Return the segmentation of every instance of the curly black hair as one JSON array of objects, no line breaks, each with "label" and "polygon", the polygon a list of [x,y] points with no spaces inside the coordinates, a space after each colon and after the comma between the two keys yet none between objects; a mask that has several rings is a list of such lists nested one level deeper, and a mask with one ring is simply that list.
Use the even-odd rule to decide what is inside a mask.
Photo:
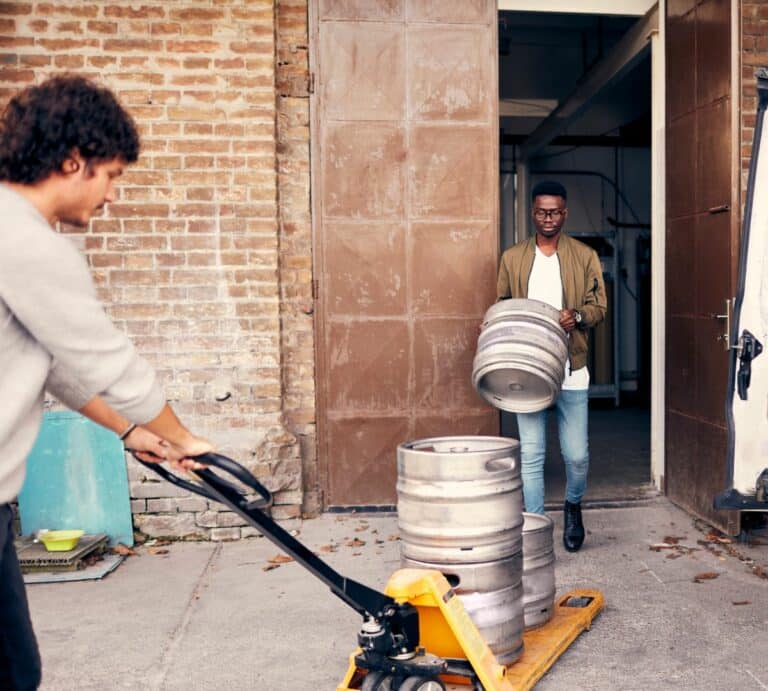
[{"label": "curly black hair", "polygon": [[63,162],[76,150],[84,160],[111,160],[118,157],[128,164],[137,161],[140,145],[139,136],[133,119],[123,108],[111,91],[77,75],[63,75],[51,78],[38,85],[28,87],[14,96],[6,106],[0,118],[0,180],[25,184],[35,183],[60,170]]}]

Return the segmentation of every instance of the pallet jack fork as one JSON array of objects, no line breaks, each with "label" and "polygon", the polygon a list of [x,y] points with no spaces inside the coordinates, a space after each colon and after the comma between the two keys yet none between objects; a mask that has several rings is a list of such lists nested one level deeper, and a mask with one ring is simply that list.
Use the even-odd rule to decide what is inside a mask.
[{"label": "pallet jack fork", "polygon": [[[209,453],[196,458],[210,468],[192,471],[200,480],[199,484],[181,478],[160,465],[147,463],[135,457],[145,466],[176,486],[223,504],[240,516],[327,585],[334,594],[363,616],[363,622],[358,637],[358,649],[351,655],[347,672],[337,691],[441,691],[446,683],[470,686],[476,691],[521,691],[532,687],[597,615],[605,605],[602,594],[595,590],[575,590],[560,598],[553,619],[542,627],[526,632],[522,659],[506,667],[499,664],[446,579],[438,570],[402,569],[392,575],[383,593],[342,576],[276,523],[265,512],[272,504],[272,495],[247,469],[224,455]],[[238,485],[212,471],[211,467],[223,470],[258,495],[255,499],[249,498]]]}]

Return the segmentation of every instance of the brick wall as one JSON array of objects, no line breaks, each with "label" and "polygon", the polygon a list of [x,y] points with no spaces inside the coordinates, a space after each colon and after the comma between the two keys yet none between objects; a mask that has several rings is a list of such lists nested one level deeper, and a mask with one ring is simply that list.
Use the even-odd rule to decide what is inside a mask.
[{"label": "brick wall", "polygon": [[[112,316],[159,371],[173,406],[191,429],[212,439],[220,450],[244,462],[276,494],[276,517],[297,516],[307,487],[307,510],[315,510],[314,402],[310,232],[306,1],[184,0],[135,3],[70,0],[66,2],[0,2],[0,100],[19,88],[60,71],[82,72],[113,88],[138,122],[144,140],[141,158],[121,179],[119,199],[84,232],[65,229],[86,252],[102,296]],[[133,461],[129,465],[135,526],[148,534],[234,539],[251,532],[237,517],[151,478]]]},{"label": "brick wall", "polygon": [[308,29],[307,0],[277,0],[277,131],[278,185],[280,232],[281,302],[281,348],[283,355],[283,402],[287,426],[300,441],[303,485],[303,510],[311,515],[320,512],[321,503],[316,454],[313,303],[312,286],[312,234],[310,204],[310,170]]},{"label": "brick wall", "polygon": [[755,72],[760,67],[768,67],[768,0],[753,0],[741,2],[741,167],[742,171],[741,194],[743,204],[746,192],[747,176],[753,141],[757,105]]}]

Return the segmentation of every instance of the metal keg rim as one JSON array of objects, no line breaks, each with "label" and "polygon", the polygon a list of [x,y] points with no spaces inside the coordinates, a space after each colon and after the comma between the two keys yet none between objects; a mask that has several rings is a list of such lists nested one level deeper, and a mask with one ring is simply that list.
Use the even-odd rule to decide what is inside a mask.
[{"label": "metal keg rim", "polygon": [[483,324],[484,326],[495,322],[504,319],[506,314],[517,311],[522,312],[527,311],[531,314],[548,321],[562,331],[559,321],[560,317],[559,310],[548,303],[542,301],[529,298],[508,298],[499,301],[490,306],[484,315]]},{"label": "metal keg rim", "polygon": [[526,365],[533,370],[545,373],[562,371],[564,376],[565,370],[565,364],[553,354],[546,351],[540,352],[537,357],[531,356],[536,353],[531,348],[525,349],[508,349],[495,347],[478,353],[473,359],[473,369],[486,368],[490,365],[501,365],[505,363]]},{"label": "metal keg rim", "polygon": [[521,607],[523,603],[523,583],[520,581],[503,588],[494,591],[484,592],[469,592],[460,594],[459,596],[464,604],[473,604],[477,601],[488,603],[512,599],[513,600],[519,600]]},{"label": "metal keg rim", "polygon": [[552,396],[550,400],[540,399],[533,401],[526,405],[519,401],[513,401],[507,402],[481,390],[478,390],[479,395],[490,405],[497,409],[512,413],[533,413],[545,410],[551,406],[557,396]]},{"label": "metal keg rim", "polygon": [[523,309],[528,308],[534,311],[538,310],[538,312],[552,315],[559,323],[559,310],[550,304],[544,301],[532,298],[503,298],[493,303],[486,311],[486,315],[489,313],[494,314],[516,308]]},{"label": "metal keg rim", "polygon": [[[489,345],[488,340],[495,340],[494,335],[499,340],[511,340],[516,343],[520,342],[525,343],[529,341],[528,334],[520,333],[520,341],[516,340],[517,332],[524,331],[505,321],[500,320],[488,324],[480,333],[478,339],[478,347]],[[567,350],[568,344],[568,339],[564,330],[560,328],[556,331],[552,329],[550,323],[537,320],[532,322],[527,322],[525,326],[525,331],[531,330],[535,330],[537,335],[548,339],[553,343],[562,344]],[[503,334],[497,337],[497,333],[503,330],[515,330],[515,333],[511,335]]]},{"label": "metal keg rim", "polygon": [[[398,452],[407,451],[411,454],[415,453],[428,455],[435,454],[451,454],[468,453],[475,454],[480,453],[494,455],[512,449],[519,448],[519,440],[504,437],[485,435],[456,435],[454,436],[430,437],[404,442],[398,444]],[[468,443],[473,444],[487,444],[487,448],[471,448],[465,445]],[[455,447],[442,448],[444,445],[453,443]],[[436,447],[437,442],[441,448]]]},{"label": "metal keg rim", "polygon": [[482,322],[486,328],[507,322],[512,322],[521,321],[532,324],[539,324],[547,326],[558,332],[565,332],[559,321],[559,312],[555,311],[557,315],[549,313],[544,313],[524,308],[512,309],[497,310],[487,319]]},{"label": "metal keg rim", "polygon": [[545,409],[553,403],[559,392],[562,384],[556,384],[546,371],[533,367],[517,366],[516,369],[539,378],[548,389],[550,393],[546,396],[543,395],[527,403],[519,398],[514,396],[502,397],[493,393],[487,388],[481,386],[482,379],[488,374],[501,369],[494,363],[487,363],[473,373],[473,385],[480,396],[494,407],[508,412],[523,413],[537,412]]},{"label": "metal keg rim", "polygon": [[[478,374],[475,383],[475,389],[487,400],[492,399],[493,403],[515,404],[526,403],[519,396],[507,395],[500,395],[496,393],[488,386],[483,386],[483,379],[488,375],[499,372],[500,367],[484,367],[478,370]],[[536,377],[542,382],[542,388],[546,388],[549,392],[547,397],[552,399],[552,403],[557,396],[560,387],[554,381],[545,374],[538,372],[531,372],[525,369],[517,368],[521,371]],[[531,398],[528,402],[532,402]]]},{"label": "metal keg rim", "polygon": [[[558,391],[561,386],[563,379],[556,379],[549,369],[544,368],[537,365],[535,360],[521,360],[502,357],[499,356],[492,359],[479,357],[480,362],[473,363],[473,383],[476,389],[481,378],[487,374],[490,369],[515,369],[532,375],[536,375],[550,382]],[[509,363],[515,367],[498,367],[506,363]],[[562,367],[563,377],[564,379],[565,367]],[[562,369],[558,367],[558,372]]]},{"label": "metal keg rim", "polygon": [[[523,512],[523,535],[532,534],[541,531],[554,530],[554,523],[551,517],[547,515],[528,512]],[[532,527],[526,528],[526,521]]]}]

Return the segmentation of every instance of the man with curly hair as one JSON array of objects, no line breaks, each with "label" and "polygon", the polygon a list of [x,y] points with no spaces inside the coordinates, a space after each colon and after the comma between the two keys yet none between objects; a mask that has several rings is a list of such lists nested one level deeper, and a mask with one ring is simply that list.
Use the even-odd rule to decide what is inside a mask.
[{"label": "man with curly hair", "polygon": [[40,427],[46,387],[67,405],[115,432],[146,461],[169,461],[178,468],[199,468],[193,457],[211,450],[211,444],[186,430],[167,403],[153,368],[137,352],[127,337],[112,324],[98,300],[87,262],[68,238],[54,231],[57,222],[86,227],[92,215],[114,199],[116,180],[126,166],[138,160],[140,142],[134,123],[110,91],[78,76],[59,76],[23,90],[11,99],[0,117],[0,360],[0,557],[0,688],[14,690],[36,689],[40,682],[40,660],[13,541],[11,501],[17,496],[24,479],[25,461]]}]

